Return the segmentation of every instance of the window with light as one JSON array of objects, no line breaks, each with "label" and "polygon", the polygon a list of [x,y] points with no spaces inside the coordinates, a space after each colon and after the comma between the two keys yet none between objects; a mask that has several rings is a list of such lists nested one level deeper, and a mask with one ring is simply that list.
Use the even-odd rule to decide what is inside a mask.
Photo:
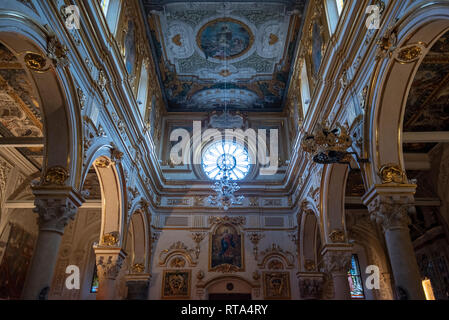
[{"label": "window with light", "polygon": [[351,298],[354,299],[363,299],[365,298],[362,280],[358,258],[358,256],[354,254],[351,259],[351,268],[348,272],[348,279],[350,287],[351,294]]},{"label": "window with light", "polygon": [[251,159],[246,148],[240,144],[229,141],[222,141],[220,142],[215,142],[205,149],[202,159],[202,168],[206,175],[212,180],[221,180],[226,172],[230,180],[242,180],[247,176],[250,170]]},{"label": "window with light", "polygon": [[100,6],[105,16],[107,16],[108,8],[109,10],[110,0],[101,0],[100,2]]}]

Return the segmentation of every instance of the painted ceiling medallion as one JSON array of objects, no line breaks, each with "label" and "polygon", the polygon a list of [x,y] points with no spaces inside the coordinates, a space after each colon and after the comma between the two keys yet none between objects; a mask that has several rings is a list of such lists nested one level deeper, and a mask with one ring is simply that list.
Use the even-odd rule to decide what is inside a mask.
[{"label": "painted ceiling medallion", "polygon": [[230,18],[219,18],[204,25],[200,30],[197,36],[197,42],[198,46],[202,51],[207,59],[211,58],[221,60],[238,58],[248,52],[254,44],[254,36],[249,27],[240,21]]}]

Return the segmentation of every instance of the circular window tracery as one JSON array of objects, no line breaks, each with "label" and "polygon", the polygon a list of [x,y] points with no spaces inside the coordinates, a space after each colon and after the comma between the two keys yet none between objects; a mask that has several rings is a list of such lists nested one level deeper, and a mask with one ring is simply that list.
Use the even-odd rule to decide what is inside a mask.
[{"label": "circular window tracery", "polygon": [[228,141],[223,141],[221,142],[216,142],[207,147],[202,158],[202,168],[206,175],[212,180],[221,180],[223,177],[226,171],[230,180],[241,180],[248,175],[251,161],[247,149],[240,144]]}]

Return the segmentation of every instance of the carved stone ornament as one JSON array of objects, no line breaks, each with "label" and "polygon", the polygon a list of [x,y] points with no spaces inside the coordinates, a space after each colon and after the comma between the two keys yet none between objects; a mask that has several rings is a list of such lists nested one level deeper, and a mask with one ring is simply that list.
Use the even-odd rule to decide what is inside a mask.
[{"label": "carved stone ornament", "polygon": [[42,185],[46,186],[49,185],[56,185],[63,186],[69,177],[69,173],[67,169],[60,166],[55,166],[47,169],[44,178]]},{"label": "carved stone ornament", "polygon": [[64,67],[68,65],[69,64],[68,55],[67,57],[68,52],[68,48],[64,45],[60,43],[60,42],[56,37],[55,35],[52,35],[48,37],[47,42],[47,55],[53,62],[56,66]]},{"label": "carved stone ornament", "polygon": [[159,256],[159,266],[166,267],[171,257],[184,257],[184,262],[187,261],[190,266],[196,266],[197,262],[194,260],[193,256],[196,250],[188,248],[183,242],[179,241],[172,244],[168,249],[162,250]]},{"label": "carved stone ornament", "polygon": [[259,281],[261,279],[261,275],[259,271],[255,271],[253,274],[253,280],[255,281]]},{"label": "carved stone ornament", "polygon": [[306,261],[305,259],[304,266],[305,270],[309,272],[312,272],[316,270],[316,265],[314,261],[309,259],[307,259]]},{"label": "carved stone ornament", "polygon": [[176,257],[171,260],[170,265],[171,268],[184,268],[186,265],[186,260],[181,257]]},{"label": "carved stone ornament", "polygon": [[136,264],[134,264],[131,269],[133,274],[137,274],[142,273],[145,271],[145,267],[144,264],[140,263]]},{"label": "carved stone ornament", "polygon": [[322,298],[323,292],[324,279],[323,278],[311,277],[310,278],[306,277],[301,277],[299,280],[299,287],[300,295],[302,299],[311,299],[318,300]]},{"label": "carved stone ornament", "polygon": [[401,63],[409,63],[413,62],[417,60],[421,57],[423,53],[425,48],[422,43],[418,43],[420,44],[416,44],[402,48],[399,50],[396,56],[396,60]]},{"label": "carved stone ornament", "polygon": [[223,264],[221,265],[220,265],[215,268],[214,267],[214,272],[231,273],[239,272],[241,270],[236,266],[228,264]]},{"label": "carved stone ornament", "polygon": [[382,166],[379,171],[379,176],[381,179],[383,184],[403,184],[407,183],[407,180],[405,172],[397,165],[393,164],[389,164]]},{"label": "carved stone ornament", "polygon": [[38,223],[40,230],[53,231],[63,233],[65,228],[68,224],[70,220],[74,220],[75,215],[77,211],[77,207],[73,204],[71,200],[67,199],[35,199],[35,207],[33,211],[38,214]]},{"label": "carved stone ornament", "polygon": [[41,55],[36,53],[30,53],[32,52],[28,53],[24,56],[24,61],[26,65],[29,69],[33,71],[44,72],[50,69],[47,66],[47,59]]},{"label": "carved stone ornament", "polygon": [[111,164],[111,163],[108,159],[104,158],[102,158],[95,161],[95,166],[98,168],[109,168]]},{"label": "carved stone ornament", "polygon": [[408,227],[411,223],[411,220],[409,216],[409,211],[413,208],[413,204],[410,199],[404,198],[405,199],[393,200],[392,198],[380,197],[373,200],[368,206],[369,211],[371,214],[371,220],[381,225],[384,231],[395,229],[407,229],[408,231]]},{"label": "carved stone ornament", "polygon": [[244,225],[246,222],[246,218],[244,217],[230,217],[227,216],[223,217],[210,217],[209,219],[209,223],[212,225],[219,224],[223,224],[228,223],[234,225]]},{"label": "carved stone ornament", "polygon": [[201,270],[198,271],[196,276],[199,281],[203,280],[205,277],[205,275],[203,271]]},{"label": "carved stone ornament", "polygon": [[97,258],[97,274],[100,279],[106,279],[115,280],[119,274],[124,261],[124,257],[120,255],[102,255]]},{"label": "carved stone ornament", "polygon": [[100,243],[101,246],[112,247],[116,247],[119,243],[119,233],[117,232],[112,232],[104,235],[103,236]]},{"label": "carved stone ornament", "polygon": [[333,230],[329,235],[330,240],[334,243],[341,243],[345,242],[345,235],[344,231],[340,230]]}]

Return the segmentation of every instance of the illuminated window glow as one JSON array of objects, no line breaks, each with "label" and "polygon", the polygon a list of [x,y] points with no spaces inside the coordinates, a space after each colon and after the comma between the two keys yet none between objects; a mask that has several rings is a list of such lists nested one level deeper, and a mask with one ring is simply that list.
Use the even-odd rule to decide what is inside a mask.
[{"label": "illuminated window glow", "polygon": [[344,4],[344,0],[336,0],[338,15],[340,16],[343,10]]},{"label": "illuminated window glow", "polygon": [[241,145],[237,143],[226,141],[221,142],[217,142],[210,145],[205,151],[202,158],[202,167],[207,176],[212,180],[218,180],[222,179],[225,171],[228,171],[230,180],[240,180],[246,177],[250,169],[250,158],[246,149]]},{"label": "illuminated window glow", "polygon": [[93,274],[91,284],[90,293],[97,293],[98,291],[99,284],[99,280],[97,272],[97,266],[95,265]]},{"label": "illuminated window glow", "polygon": [[100,5],[103,12],[106,17],[108,10],[110,2],[110,0],[101,0]]},{"label": "illuminated window glow", "polygon": [[351,298],[354,299],[363,299],[365,298],[360,270],[359,263],[357,255],[352,255],[351,262],[351,268],[348,273],[348,279],[350,287],[351,293]]},{"label": "illuminated window glow", "polygon": [[422,281],[422,284],[426,298],[426,300],[435,300],[435,298],[433,290],[430,279],[426,279]]}]

